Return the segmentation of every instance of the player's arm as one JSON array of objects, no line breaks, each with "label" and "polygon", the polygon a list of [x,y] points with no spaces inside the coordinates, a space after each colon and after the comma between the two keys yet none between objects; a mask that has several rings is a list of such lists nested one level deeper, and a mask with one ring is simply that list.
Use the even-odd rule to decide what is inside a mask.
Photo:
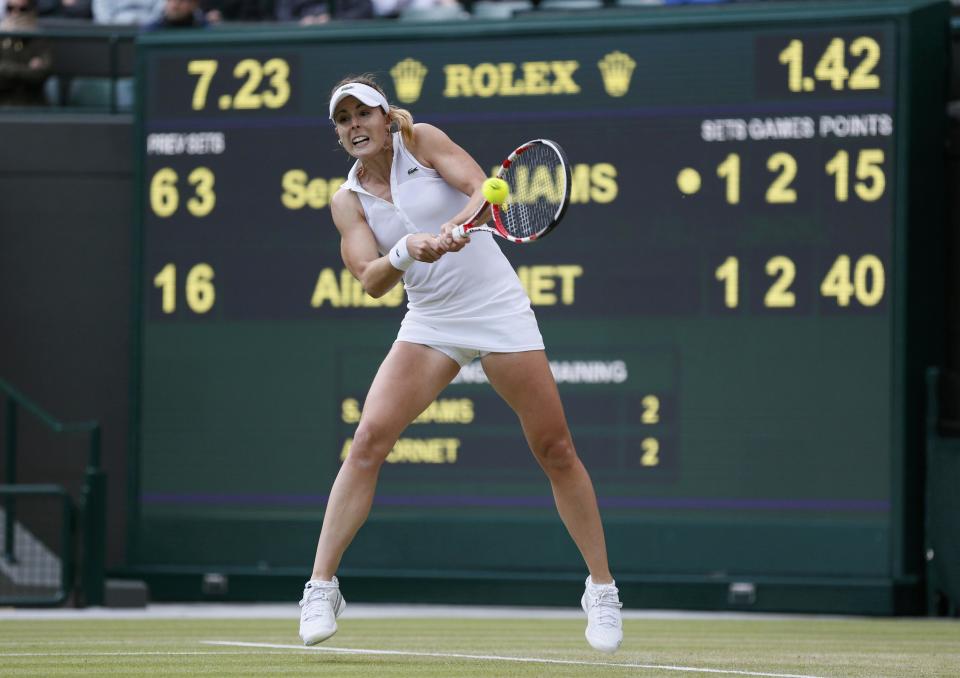
[{"label": "player's arm", "polygon": [[[402,278],[404,271],[394,267],[388,256],[380,256],[374,235],[367,222],[359,198],[352,191],[340,189],[331,200],[331,211],[334,222],[341,236],[341,256],[348,269],[360,281],[363,288],[371,297],[378,298],[390,291]],[[438,259],[444,252],[433,235],[424,233],[410,235],[403,244],[415,260],[432,263]]]},{"label": "player's arm", "polygon": [[[425,123],[419,123],[414,126],[414,154],[420,160],[437,171],[447,183],[466,195],[470,196],[470,200],[458,214],[452,216],[441,228],[442,236],[448,236],[453,227],[462,223],[472,216],[484,200],[481,189],[486,176],[479,164],[462,148],[453,141],[439,128]],[[457,251],[469,240],[458,240],[451,238],[444,238],[448,251]]]}]

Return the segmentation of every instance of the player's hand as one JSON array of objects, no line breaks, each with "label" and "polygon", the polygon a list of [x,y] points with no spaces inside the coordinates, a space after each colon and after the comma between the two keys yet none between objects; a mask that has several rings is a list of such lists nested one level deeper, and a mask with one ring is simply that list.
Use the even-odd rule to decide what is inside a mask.
[{"label": "player's hand", "polygon": [[440,234],[441,246],[448,252],[456,252],[462,249],[471,240],[467,234],[464,238],[458,238],[453,235],[453,231],[457,224],[447,222],[442,225]]},{"label": "player's hand", "polygon": [[406,242],[408,250],[415,260],[430,263],[437,261],[446,251],[441,244],[441,237],[435,234],[423,233],[418,233],[409,237]]}]

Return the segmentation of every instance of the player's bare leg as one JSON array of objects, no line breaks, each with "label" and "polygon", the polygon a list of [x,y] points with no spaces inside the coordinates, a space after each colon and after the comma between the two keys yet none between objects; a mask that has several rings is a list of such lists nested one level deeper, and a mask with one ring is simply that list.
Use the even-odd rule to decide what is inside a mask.
[{"label": "player's bare leg", "polygon": [[331,489],[325,512],[311,579],[305,587],[300,635],[306,644],[311,645],[326,639],[336,632],[336,618],[345,606],[334,575],[345,551],[369,515],[381,466],[402,432],[439,394],[459,371],[459,365],[443,353],[422,345],[396,342],[384,360],[368,391],[360,421],[347,457],[344,461]]},{"label": "player's bare leg", "polygon": [[458,373],[460,367],[448,356],[426,346],[403,342],[396,342],[382,363],[372,383],[363,406],[363,411],[348,456],[342,465],[332,487],[325,512],[312,575],[316,579],[328,579],[334,575],[344,552],[367,517],[371,508],[380,468],[402,432],[430,404]]},{"label": "player's bare leg", "polygon": [[622,639],[619,599],[608,564],[604,534],[594,489],[588,473],[577,455],[567,424],[556,384],[543,350],[504,354],[489,354],[482,359],[482,364],[491,384],[517,414],[531,450],[549,478],[560,517],[581,553],[590,573],[582,603],[588,617],[587,638],[595,648],[610,652],[617,650]]},{"label": "player's bare leg", "polygon": [[490,354],[481,359],[484,369],[492,386],[517,413],[531,450],[550,480],[559,514],[581,553],[595,583],[608,583],[613,580],[608,565],[604,535],[594,489],[588,474],[576,453],[566,421],[558,391],[544,351],[530,351],[520,353]]}]

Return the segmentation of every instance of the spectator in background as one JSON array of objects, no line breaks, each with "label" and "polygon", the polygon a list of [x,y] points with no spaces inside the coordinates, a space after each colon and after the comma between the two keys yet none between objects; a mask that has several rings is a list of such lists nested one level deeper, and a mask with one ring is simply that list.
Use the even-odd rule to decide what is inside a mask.
[{"label": "spectator in background", "polygon": [[374,14],[371,0],[305,0],[277,0],[276,9],[276,17],[278,21],[289,22],[298,22],[303,25],[327,23],[331,18],[339,20],[373,19]]},{"label": "spectator in background", "polygon": [[303,25],[323,24],[331,20],[327,0],[277,0],[275,12],[276,19],[281,22],[297,22]]},{"label": "spectator in background", "polygon": [[156,20],[162,15],[164,8],[164,0],[92,0],[92,6],[94,22],[100,24],[111,24],[140,25],[147,24]]},{"label": "spectator in background", "polygon": [[209,25],[200,7],[200,0],[165,0],[161,17],[145,26],[146,30],[157,30],[191,28],[204,28]]},{"label": "spectator in background", "polygon": [[373,5],[371,0],[332,0],[333,18],[336,20],[345,20],[370,19],[374,17]]},{"label": "spectator in background", "polygon": [[459,0],[372,0],[375,16],[381,18],[396,18],[407,9],[414,10],[427,9],[435,7],[453,7],[460,6]]},{"label": "spectator in background", "polygon": [[51,71],[52,59],[50,48],[45,40],[27,35],[20,37],[16,33],[37,31],[37,13],[35,0],[5,0],[5,14],[0,23],[0,32],[14,34],[0,36],[0,106],[45,106],[44,83]]},{"label": "spectator in background", "polygon": [[55,18],[87,20],[92,19],[92,0],[37,0],[37,7],[39,16],[45,18]]},{"label": "spectator in background", "polygon": [[373,19],[373,4],[372,0],[332,0],[333,6],[333,19]]},{"label": "spectator in background", "polygon": [[269,21],[274,18],[274,0],[201,0],[201,9],[209,23],[216,24],[224,22],[252,22]]}]

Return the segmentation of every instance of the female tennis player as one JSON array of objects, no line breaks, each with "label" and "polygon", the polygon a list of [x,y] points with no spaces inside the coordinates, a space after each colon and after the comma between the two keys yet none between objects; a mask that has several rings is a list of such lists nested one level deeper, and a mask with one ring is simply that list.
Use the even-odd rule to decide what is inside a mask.
[{"label": "female tennis player", "polygon": [[383,91],[370,76],[346,78],[332,92],[328,110],[341,146],[356,162],[331,203],[332,216],[341,238],[341,255],[348,268],[372,297],[381,297],[403,279],[409,305],[396,340],[380,366],[368,392],[350,450],[330,490],[312,573],[301,600],[300,636],[307,646],[321,642],[337,632],[336,618],[346,606],[335,575],[343,554],[369,515],[381,466],[405,428],[432,403],[463,367],[478,357],[492,387],[517,413],[528,444],[549,479],[560,516],[590,570],[581,604],[587,615],[586,638],[594,649],[614,653],[622,642],[621,602],[608,566],[604,534],[592,482],[576,453],[531,304],[512,268],[489,232],[483,232],[455,239],[451,231],[474,213],[483,202],[481,187],[486,175],[474,159],[439,129],[427,124],[414,124],[410,112],[390,106]]}]

